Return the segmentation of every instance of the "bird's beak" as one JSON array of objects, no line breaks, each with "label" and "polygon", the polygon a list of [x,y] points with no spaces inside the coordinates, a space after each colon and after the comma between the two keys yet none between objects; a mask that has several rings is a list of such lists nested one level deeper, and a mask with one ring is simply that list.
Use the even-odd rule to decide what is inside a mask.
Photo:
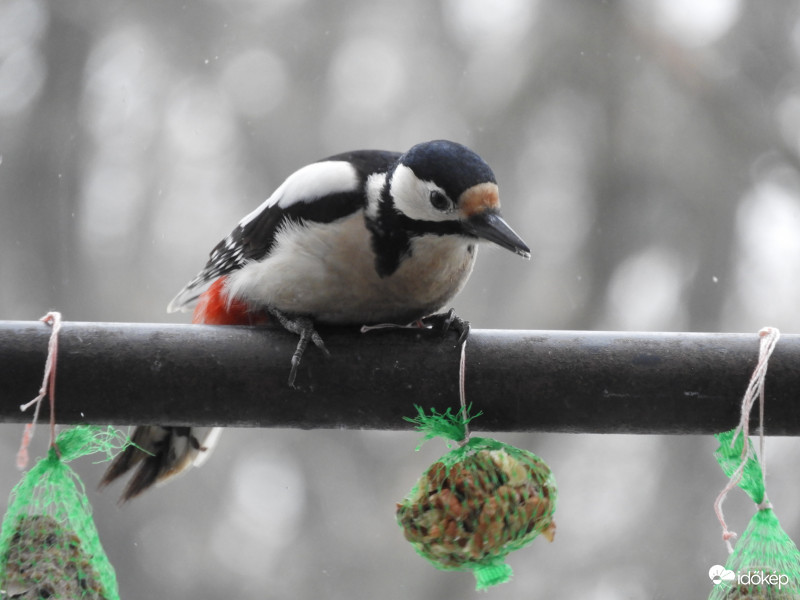
[{"label": "bird's beak", "polygon": [[466,232],[479,238],[492,242],[525,258],[531,258],[530,249],[525,243],[510,227],[496,210],[487,209],[474,214],[464,221],[464,228]]}]

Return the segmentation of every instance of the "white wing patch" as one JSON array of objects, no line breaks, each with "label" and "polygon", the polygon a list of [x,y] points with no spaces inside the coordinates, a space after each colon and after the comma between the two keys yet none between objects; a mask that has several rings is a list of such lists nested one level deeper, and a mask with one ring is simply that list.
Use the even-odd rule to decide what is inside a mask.
[{"label": "white wing patch", "polygon": [[244,226],[254,219],[262,212],[272,206],[277,206],[284,209],[298,202],[309,202],[327,195],[352,191],[356,190],[359,184],[358,174],[351,163],[344,161],[323,161],[305,166],[291,174],[273,193],[267,200],[240,221],[239,226]]}]

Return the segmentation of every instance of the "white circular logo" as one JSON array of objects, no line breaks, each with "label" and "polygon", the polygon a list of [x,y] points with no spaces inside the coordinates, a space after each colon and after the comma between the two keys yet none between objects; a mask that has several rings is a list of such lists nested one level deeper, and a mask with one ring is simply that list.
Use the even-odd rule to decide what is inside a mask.
[{"label": "white circular logo", "polygon": [[723,581],[733,581],[735,578],[735,573],[731,570],[725,569],[725,567],[721,565],[715,565],[710,568],[708,574],[715,586]]}]

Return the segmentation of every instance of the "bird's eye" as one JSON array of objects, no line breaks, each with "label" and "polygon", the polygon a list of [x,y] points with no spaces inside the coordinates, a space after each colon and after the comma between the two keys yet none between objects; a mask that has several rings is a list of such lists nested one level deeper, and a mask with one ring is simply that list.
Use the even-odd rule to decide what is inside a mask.
[{"label": "bird's eye", "polygon": [[450,208],[450,202],[448,198],[441,192],[437,190],[432,190],[429,196],[429,200],[432,206],[437,210],[444,211]]}]

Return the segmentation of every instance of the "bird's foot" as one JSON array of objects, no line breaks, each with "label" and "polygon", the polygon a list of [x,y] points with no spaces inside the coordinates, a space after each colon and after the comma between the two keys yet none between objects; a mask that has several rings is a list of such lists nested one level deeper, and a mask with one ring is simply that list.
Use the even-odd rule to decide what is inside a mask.
[{"label": "bird's foot", "polygon": [[291,368],[288,383],[290,387],[295,387],[294,384],[301,360],[309,341],[313,342],[318,348],[324,352],[326,356],[330,355],[321,337],[315,329],[313,320],[307,317],[293,317],[275,309],[269,309],[269,311],[287,331],[294,333],[300,336],[296,349],[291,358]]},{"label": "bird's foot", "polygon": [[449,311],[435,314],[424,317],[421,321],[424,326],[429,326],[435,329],[440,329],[443,336],[449,331],[452,330],[458,334],[457,346],[461,346],[468,338],[470,330],[470,322],[457,316],[454,309],[450,309]]}]

